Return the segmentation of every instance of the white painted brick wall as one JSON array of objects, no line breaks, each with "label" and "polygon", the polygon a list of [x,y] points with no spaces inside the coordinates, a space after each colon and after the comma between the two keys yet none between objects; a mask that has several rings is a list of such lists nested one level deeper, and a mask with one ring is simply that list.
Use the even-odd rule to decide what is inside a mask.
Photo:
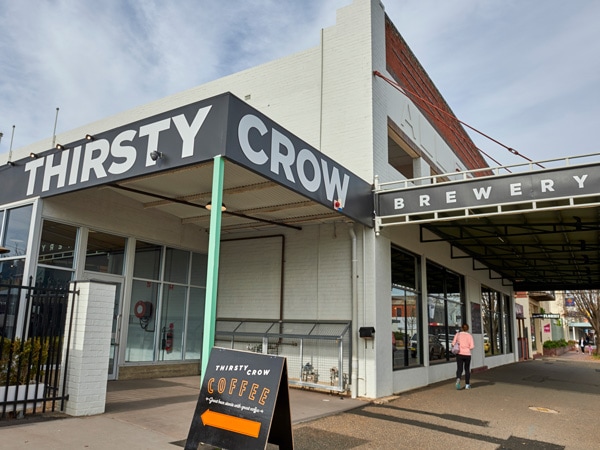
[{"label": "white painted brick wall", "polygon": [[[106,389],[115,292],[115,285],[90,282],[82,282],[77,284],[79,295],[75,302],[75,307],[73,317],[72,334],[68,351],[69,357],[66,375],[66,385],[69,398],[66,405],[66,413],[73,416],[81,416],[99,414],[103,413],[105,409]],[[70,321],[71,304],[67,312],[67,327]],[[65,347],[63,354],[67,355]]]},{"label": "white painted brick wall", "polygon": [[279,307],[281,246],[285,244],[283,319],[336,320],[351,320],[351,243],[347,223],[338,223],[303,227],[302,231],[284,231],[285,240],[281,237],[225,242],[221,245],[218,311],[218,317],[247,317],[279,319]]}]

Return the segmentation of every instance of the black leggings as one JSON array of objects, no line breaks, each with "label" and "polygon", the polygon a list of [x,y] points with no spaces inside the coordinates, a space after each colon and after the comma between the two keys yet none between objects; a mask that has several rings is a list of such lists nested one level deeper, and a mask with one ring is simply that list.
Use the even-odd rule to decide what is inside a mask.
[{"label": "black leggings", "polygon": [[457,366],[456,378],[459,379],[461,378],[464,366],[465,376],[465,383],[470,385],[470,371],[471,355],[461,355],[459,354],[456,356]]}]

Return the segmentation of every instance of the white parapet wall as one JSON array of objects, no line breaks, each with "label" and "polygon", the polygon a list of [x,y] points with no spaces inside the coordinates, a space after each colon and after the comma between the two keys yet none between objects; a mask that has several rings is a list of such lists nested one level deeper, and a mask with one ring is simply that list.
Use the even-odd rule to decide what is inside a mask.
[{"label": "white parapet wall", "polygon": [[[77,282],[78,298],[71,302],[67,314],[67,327],[71,333],[70,340],[65,340],[64,355],[68,355],[68,361],[66,375],[66,392],[70,398],[66,404],[66,414],[73,416],[83,416],[101,414],[105,411],[107,380],[115,294],[115,285],[88,281]],[[71,319],[71,308],[73,308],[72,323]]]}]

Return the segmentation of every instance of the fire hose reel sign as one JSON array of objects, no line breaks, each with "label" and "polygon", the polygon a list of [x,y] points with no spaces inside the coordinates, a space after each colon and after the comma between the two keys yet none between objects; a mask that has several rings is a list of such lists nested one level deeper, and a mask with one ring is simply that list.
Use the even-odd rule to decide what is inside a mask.
[{"label": "fire hose reel sign", "polygon": [[280,449],[293,449],[293,443],[286,359],[282,357],[214,347],[212,349],[185,447],[186,450],[197,450],[200,443],[231,449],[241,448],[250,450],[265,449],[268,443],[278,444]]}]

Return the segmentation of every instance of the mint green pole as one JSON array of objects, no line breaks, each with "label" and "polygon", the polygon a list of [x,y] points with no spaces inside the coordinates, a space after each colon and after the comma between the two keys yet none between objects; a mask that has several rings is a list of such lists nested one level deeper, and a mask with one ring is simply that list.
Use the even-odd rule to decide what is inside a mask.
[{"label": "mint green pole", "polygon": [[208,254],[207,269],[207,275],[203,337],[201,368],[201,386],[206,370],[211,350],[214,345],[216,322],[216,313],[218,282],[220,247],[221,221],[222,213],[221,209],[223,192],[224,162],[222,156],[218,155],[214,159],[211,205]]}]

